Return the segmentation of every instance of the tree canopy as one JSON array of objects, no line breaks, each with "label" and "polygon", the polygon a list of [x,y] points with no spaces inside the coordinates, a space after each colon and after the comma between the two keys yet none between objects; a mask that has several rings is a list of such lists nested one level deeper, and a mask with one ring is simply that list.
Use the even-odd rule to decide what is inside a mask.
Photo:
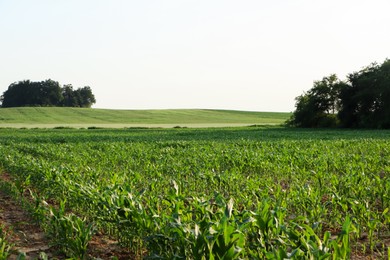
[{"label": "tree canopy", "polygon": [[287,125],[299,127],[331,127],[366,128],[390,128],[390,60],[386,60],[381,64],[374,63],[357,72],[349,74],[346,82],[339,80],[335,74],[323,78],[321,81],[315,81],[313,87],[308,91],[296,98],[296,108]]},{"label": "tree canopy", "polygon": [[91,89],[89,86],[74,90],[72,85],[64,85],[62,88],[59,83],[50,79],[38,82],[34,82],[27,80],[12,83],[3,94],[0,99],[2,107],[38,106],[54,106],[77,107],[91,107],[96,101]]}]

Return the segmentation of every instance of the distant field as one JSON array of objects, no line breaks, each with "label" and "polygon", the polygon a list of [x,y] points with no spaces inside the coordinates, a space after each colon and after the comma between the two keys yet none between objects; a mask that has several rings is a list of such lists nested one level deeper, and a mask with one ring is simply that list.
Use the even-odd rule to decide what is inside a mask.
[{"label": "distant field", "polygon": [[23,107],[19,108],[4,108],[0,109],[0,127],[7,127],[48,128],[64,126],[65,127],[107,127],[111,128],[134,127],[171,127],[175,126],[202,127],[237,126],[256,124],[265,125],[274,125],[281,124],[289,118],[290,113],[267,112],[255,112],[224,110],[186,109],[154,110],[122,110],[100,109],[76,108],[46,107]]}]

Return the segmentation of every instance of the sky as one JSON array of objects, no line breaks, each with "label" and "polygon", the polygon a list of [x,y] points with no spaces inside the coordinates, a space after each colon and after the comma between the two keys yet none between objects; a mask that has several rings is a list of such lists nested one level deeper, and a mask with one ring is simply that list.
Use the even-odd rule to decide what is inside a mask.
[{"label": "sky", "polygon": [[382,63],[386,58],[390,58],[390,0],[382,0],[202,0],[0,0],[0,93],[5,92],[11,83],[28,79],[34,81],[52,79],[62,84],[72,84],[75,88],[90,86],[97,100],[93,108],[128,109],[165,109],[180,108],[225,109],[256,111],[290,112],[294,110],[295,97],[310,89],[315,81],[334,73],[344,80],[349,73],[358,71],[374,62]]}]

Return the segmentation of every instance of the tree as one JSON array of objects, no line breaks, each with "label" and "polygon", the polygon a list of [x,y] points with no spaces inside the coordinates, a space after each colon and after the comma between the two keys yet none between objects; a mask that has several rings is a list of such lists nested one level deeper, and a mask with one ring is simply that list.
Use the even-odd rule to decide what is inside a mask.
[{"label": "tree", "polygon": [[76,91],[77,96],[79,99],[79,106],[82,107],[86,107],[88,108],[92,106],[96,101],[91,89],[89,86],[86,86],[82,88],[77,90]]},{"label": "tree", "polygon": [[36,83],[39,84],[39,92],[38,90],[39,95],[35,104],[39,104],[43,106],[60,106],[63,100],[62,90],[59,83],[50,79]]},{"label": "tree", "polygon": [[390,128],[390,60],[386,59],[382,64],[373,63],[359,71],[348,75],[348,84],[337,79],[336,75],[331,75],[315,82],[313,88],[306,93],[296,98],[296,109],[288,122],[289,125],[300,127],[314,127],[337,126],[352,128]]},{"label": "tree", "polygon": [[379,65],[376,63],[371,64],[360,71],[349,74],[348,79],[350,84],[340,92],[341,103],[341,107],[339,115],[342,127],[386,128],[390,128],[390,60],[386,60],[383,64]]},{"label": "tree", "polygon": [[23,80],[25,81],[21,81],[13,83],[8,87],[8,90],[3,93],[2,98],[2,107],[11,107],[28,106],[35,103],[39,96],[39,86],[35,83],[28,80]]},{"label": "tree", "polygon": [[83,107],[91,107],[96,101],[94,96],[90,87],[84,87],[80,89],[74,90],[72,85],[65,85],[62,89],[58,82],[49,79],[41,82],[34,82],[27,80],[12,83],[3,94],[0,99],[3,107],[37,106],[60,106]]},{"label": "tree", "polygon": [[341,101],[339,97],[340,92],[345,86],[347,84],[339,80],[335,74],[330,75],[319,81],[315,81],[312,89],[296,98],[296,109],[288,122],[289,125],[299,127],[332,127],[337,125],[337,118],[336,114],[339,110]]},{"label": "tree", "polygon": [[63,101],[62,106],[69,107],[78,107],[79,105],[79,103],[72,85],[70,84],[66,84],[68,85],[64,85],[62,89]]},{"label": "tree", "polygon": [[92,106],[96,101],[95,97],[92,92],[92,89],[88,86],[75,90],[73,90],[73,85],[69,84],[64,86],[62,89],[62,94],[64,98],[63,101],[62,105],[68,107],[84,107],[88,108]]}]

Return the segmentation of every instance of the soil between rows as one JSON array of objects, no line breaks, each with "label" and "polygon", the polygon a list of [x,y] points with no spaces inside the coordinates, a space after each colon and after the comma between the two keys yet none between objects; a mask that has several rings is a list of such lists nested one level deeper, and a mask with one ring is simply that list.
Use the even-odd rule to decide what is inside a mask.
[{"label": "soil between rows", "polygon": [[[19,255],[24,253],[26,255],[26,259],[39,259],[41,252],[47,255],[48,259],[67,259],[67,257],[58,250],[55,246],[51,246],[50,240],[45,234],[39,225],[39,223],[36,223],[28,212],[11,196],[0,189],[0,225],[7,234],[7,242],[12,245],[11,253],[8,259],[11,260],[17,259]],[[115,257],[120,260],[129,259],[136,259],[132,253],[118,246],[116,242],[106,236],[99,234],[95,234],[89,244],[88,252],[90,259],[111,259]],[[11,178],[9,174],[3,173],[0,176],[0,182],[11,182]]]}]

